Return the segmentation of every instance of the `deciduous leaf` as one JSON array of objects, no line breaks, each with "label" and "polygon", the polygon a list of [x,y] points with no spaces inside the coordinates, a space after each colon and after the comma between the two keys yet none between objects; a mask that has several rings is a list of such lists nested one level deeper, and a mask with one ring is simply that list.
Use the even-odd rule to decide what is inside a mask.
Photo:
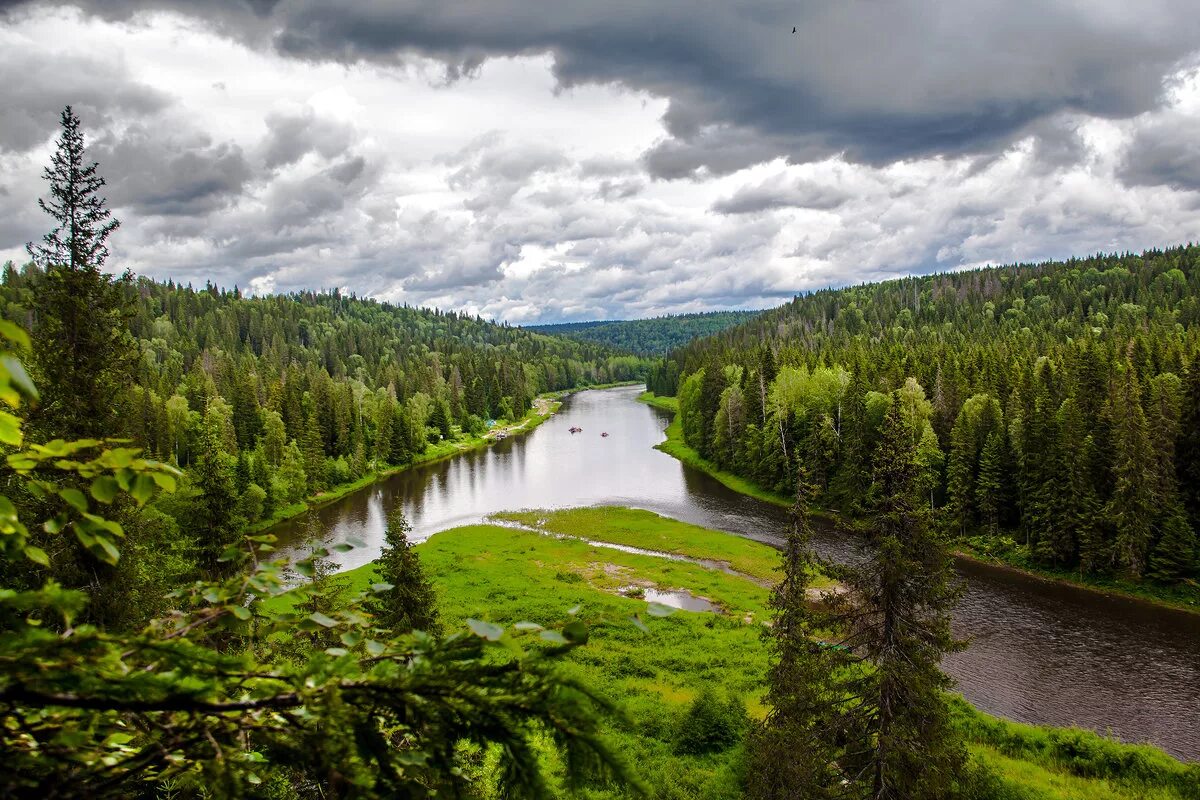
[{"label": "deciduous leaf", "polygon": [[70,505],[82,513],[88,512],[88,504],[86,498],[82,492],[74,488],[67,488],[59,491],[59,496]]},{"label": "deciduous leaf", "polygon": [[586,643],[589,633],[586,624],[577,620],[569,623],[563,628],[562,632],[565,638],[572,643],[579,644]]},{"label": "deciduous leaf", "polygon": [[466,623],[472,632],[476,635],[489,641],[498,641],[502,636],[505,629],[492,623],[474,619],[467,619]]},{"label": "deciduous leaf", "polygon": [[119,488],[115,479],[108,475],[101,475],[94,479],[91,485],[90,492],[93,497],[98,501],[106,504],[111,503],[116,496]]},{"label": "deciduous leaf", "polygon": [[544,629],[544,626],[532,622],[524,621],[515,623],[514,628],[523,631],[540,631]]},{"label": "deciduous leaf", "polygon": [[35,546],[27,545],[24,549],[25,556],[31,561],[45,567],[49,567],[49,559],[44,550]]}]

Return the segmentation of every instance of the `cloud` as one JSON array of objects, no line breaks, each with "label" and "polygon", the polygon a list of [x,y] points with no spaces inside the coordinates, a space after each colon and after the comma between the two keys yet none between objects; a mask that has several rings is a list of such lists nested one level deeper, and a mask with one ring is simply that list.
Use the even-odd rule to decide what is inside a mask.
[{"label": "cloud", "polygon": [[0,152],[22,152],[45,144],[58,129],[59,116],[65,105],[72,105],[75,113],[91,128],[110,125],[116,117],[145,115],[161,110],[170,104],[169,96],[135,80],[119,62],[74,55],[53,55],[17,47],[0,46],[0,75],[8,76],[0,82],[0,106],[3,110],[4,121],[0,128]]},{"label": "cloud", "polygon": [[214,144],[206,134],[196,133],[184,136],[165,134],[162,129],[135,124],[118,136],[103,136],[91,146],[90,155],[103,164],[105,173],[111,176],[107,198],[113,207],[128,207],[142,215],[201,215],[228,204],[239,198],[253,174],[240,147],[230,143]]},{"label": "cloud", "polygon": [[[270,40],[278,52],[302,60],[399,64],[417,56],[437,59],[451,81],[474,75],[488,59],[550,53],[559,87],[615,84],[670,100],[663,121],[669,136],[646,153],[646,166],[659,178],[677,178],[704,173],[722,175],[781,156],[795,163],[842,154],[850,161],[883,164],[903,159],[1000,151],[1036,123],[1067,111],[1117,119],[1130,117],[1162,105],[1164,80],[1194,51],[1200,28],[1192,0],[1151,0],[1134,8],[1120,1],[1082,4],[1069,0],[1014,0],[1000,5],[990,0],[897,0],[887,3],[810,0],[785,5],[765,0],[748,5],[632,3],[620,5],[507,1],[440,4],[362,0],[331,4],[318,0],[252,4],[162,0],[151,5],[206,19],[218,30],[257,43]],[[96,2],[88,7],[95,13],[127,18],[147,4]]]},{"label": "cloud", "polygon": [[1188,191],[1200,191],[1200,115],[1168,114],[1153,120],[1138,129],[1124,154],[1118,174],[1123,182],[1132,186],[1165,186]]},{"label": "cloud", "polygon": [[263,147],[263,158],[267,167],[276,168],[293,164],[308,154],[314,152],[326,159],[331,159],[347,151],[356,137],[352,126],[345,122],[318,116],[310,105],[299,109],[268,114],[265,120],[269,133]]},{"label": "cloud", "polygon": [[[1200,115],[1200,78],[1193,69],[1197,22],[1175,0],[1152,0],[1132,11],[1117,3],[1016,0],[1001,12],[990,3],[866,2],[678,8],[650,2],[603,8],[557,5],[412,5],[354,0],[334,10],[307,0],[278,3],[205,2],[138,4],[109,0],[82,12],[34,4],[12,10],[0,30],[0,66],[50,93],[61,83],[76,103],[123,228],[113,239],[113,265],[161,278],[282,292],[336,286],[363,294],[525,322],[771,306],[802,290],[935,270],[1164,245],[1192,238],[1200,173],[1191,154]],[[47,100],[11,81],[0,92],[8,106],[0,135],[0,258],[22,259],[23,245],[46,228],[35,202],[61,95]]]},{"label": "cloud", "polygon": [[729,197],[718,201],[712,206],[715,212],[723,214],[746,214],[785,208],[804,208],[820,210],[833,210],[847,202],[852,195],[845,189],[802,178],[790,180],[780,175],[756,185],[743,187]]}]

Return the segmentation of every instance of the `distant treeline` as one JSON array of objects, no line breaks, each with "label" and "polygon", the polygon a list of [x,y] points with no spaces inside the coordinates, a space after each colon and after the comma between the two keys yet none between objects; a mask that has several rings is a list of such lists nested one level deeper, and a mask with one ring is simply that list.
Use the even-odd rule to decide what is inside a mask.
[{"label": "distant treeline", "polygon": [[679,348],[654,370],[648,385],[656,394],[678,394],[686,441],[721,467],[783,492],[792,492],[797,466],[806,465],[822,504],[852,512],[864,506],[882,417],[891,403],[898,403],[912,437],[923,496],[947,527],[983,549],[1014,550],[1045,566],[1181,582],[1196,575],[1196,530],[1200,523],[1200,260],[1200,247],[1190,246],[1141,254],[1110,255],[914,278],[813,293],[724,332]]},{"label": "distant treeline", "polygon": [[694,339],[711,335],[745,322],[762,312],[754,311],[717,311],[702,313],[664,316],[649,319],[582,322],[529,326],[528,329],[546,334],[564,336],[577,340],[599,343],[642,355],[660,355],[686,344]]}]

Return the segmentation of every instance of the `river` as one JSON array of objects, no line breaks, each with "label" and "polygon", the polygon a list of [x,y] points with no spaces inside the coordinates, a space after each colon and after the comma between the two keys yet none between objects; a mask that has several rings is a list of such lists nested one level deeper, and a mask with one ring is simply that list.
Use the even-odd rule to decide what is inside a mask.
[{"label": "river", "polygon": [[[1091,728],[1130,742],[1150,742],[1185,760],[1200,760],[1200,616],[1079,589],[974,562],[960,561],[957,567],[966,580],[966,592],[954,615],[954,632],[971,643],[965,651],[948,656],[944,665],[964,696],[981,710],[1018,721]],[[451,527],[478,522],[494,511],[607,504],[635,507],[777,545],[787,525],[783,510],[731,491],[717,481],[652,448],[662,440],[671,415],[635,401],[641,387],[581,392],[568,398],[559,413],[532,432],[445,461],[416,467],[277,527],[283,553],[298,553],[307,539],[331,543],[357,540],[366,544],[336,557],[348,569],[377,558],[388,511],[399,501],[419,540]],[[855,544],[828,527],[817,531],[816,546],[828,558],[846,558]],[[582,427],[583,433],[570,434],[570,426]]]}]

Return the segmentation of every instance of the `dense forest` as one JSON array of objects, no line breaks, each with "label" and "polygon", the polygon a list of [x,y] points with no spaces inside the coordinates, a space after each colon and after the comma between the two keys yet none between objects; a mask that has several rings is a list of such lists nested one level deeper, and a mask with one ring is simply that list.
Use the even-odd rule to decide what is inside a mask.
[{"label": "dense forest", "polygon": [[677,349],[655,370],[648,384],[656,394],[678,395],[686,442],[717,465],[781,492],[792,492],[797,466],[804,465],[815,484],[816,503],[856,513],[867,499],[881,423],[893,393],[900,402],[924,496],[943,526],[985,552],[1012,552],[1047,567],[1176,583],[1194,578],[1200,510],[1200,255],[1200,247],[1189,247],[952,273],[812,293],[735,328]]},{"label": "dense forest", "polygon": [[660,356],[695,339],[712,335],[750,320],[760,312],[754,311],[716,311],[704,313],[669,315],[649,319],[581,322],[528,326],[529,330],[551,335],[566,337],[580,341],[599,343],[642,355]]},{"label": "dense forest", "polygon": [[[485,430],[487,420],[520,419],[538,393],[643,377],[646,362],[597,345],[551,337],[451,313],[395,306],[331,292],[253,298],[209,286],[201,290],[127,276],[115,282],[106,301],[123,323],[122,335],[106,342],[104,360],[122,376],[92,399],[68,391],[56,397],[54,386],[72,384],[68,376],[55,376],[56,364],[71,363],[52,345],[34,363],[34,375],[48,390],[30,422],[36,430],[91,436],[103,431],[130,438],[151,456],[185,469],[185,486],[162,510],[213,559],[238,531],[309,495],[412,460],[431,443]],[[5,318],[35,330],[59,313],[44,271],[31,263],[19,270],[9,263],[0,290]]]}]

